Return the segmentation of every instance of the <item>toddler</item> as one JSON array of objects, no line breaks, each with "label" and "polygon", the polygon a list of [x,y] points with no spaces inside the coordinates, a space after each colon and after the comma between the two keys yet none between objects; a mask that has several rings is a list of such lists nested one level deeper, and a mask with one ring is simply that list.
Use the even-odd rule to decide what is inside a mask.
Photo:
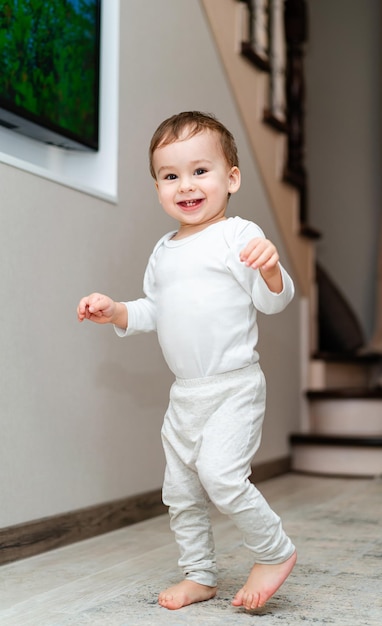
[{"label": "toddler", "polygon": [[250,610],[263,606],[288,577],[296,561],[296,550],[282,528],[281,521],[249,479],[252,459],[260,444],[265,405],[265,382],[256,348],[258,337],[257,311],[268,314],[278,313],[287,306],[294,294],[293,282],[280,263],[277,250],[255,223],[237,217],[226,218],[229,196],[239,190],[241,180],[236,146],[232,134],[212,115],[192,111],[178,114],[162,122],[154,134],[150,146],[150,168],[163,210],[178,222],[178,228],[161,238],[152,251],[144,277],[144,298],[124,303],[114,301],[106,295],[94,293],[81,299],[77,310],[79,322],[87,319],[100,324],[111,323],[120,337],[142,332],[156,331],[164,357],[175,377],[162,429],[162,439],[166,460],[162,501],[169,507],[170,523],[180,551],[179,565],[184,572],[184,580],[159,594],[159,605],[173,610],[214,597],[217,590],[217,568],[209,511],[210,501],[237,526],[243,537],[244,544],[253,554],[254,565],[246,582],[233,599],[232,605]]}]

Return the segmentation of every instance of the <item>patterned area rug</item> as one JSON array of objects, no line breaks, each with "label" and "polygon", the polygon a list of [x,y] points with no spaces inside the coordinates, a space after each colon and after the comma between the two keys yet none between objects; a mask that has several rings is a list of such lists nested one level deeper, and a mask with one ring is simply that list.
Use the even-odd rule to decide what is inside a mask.
[{"label": "patterned area rug", "polygon": [[[164,520],[158,531],[163,539],[162,546],[142,556],[144,567],[135,568],[133,562],[126,562],[125,569],[116,571],[113,567],[100,571],[98,581],[81,589],[74,586],[67,603],[64,588],[57,586],[53,594],[36,597],[33,603],[24,603],[0,614],[2,626],[191,626],[244,626],[258,624],[262,626],[298,626],[302,624],[348,626],[382,626],[382,480],[325,481],[311,477],[275,478],[278,491],[272,494],[272,480],[259,487],[282,518],[285,528],[297,547],[299,558],[296,566],[290,577],[263,609],[249,612],[231,606],[231,600],[247,576],[252,564],[249,552],[242,547],[236,530],[225,520],[217,519],[216,538],[220,576],[218,596],[212,600],[186,607],[177,611],[169,611],[157,605],[158,585],[162,588],[172,585],[179,580],[179,572],[176,566],[176,551],[163,528]],[[128,528],[113,535],[112,544],[118,549],[116,542]],[[158,522],[149,519],[144,528],[155,529]],[[38,621],[32,615],[38,605],[42,609]],[[97,540],[91,540],[87,549],[93,550]],[[43,558],[48,562],[48,554]]]},{"label": "patterned area rug", "polygon": [[[221,581],[218,597],[206,603],[184,608],[176,614],[166,611],[166,615],[159,617],[163,610],[152,607],[151,622],[147,615],[144,620],[137,623],[126,621],[126,626],[168,624],[174,626],[188,625],[215,626],[221,625],[244,626],[250,624],[292,626],[303,624],[350,626],[382,626],[382,480],[365,483],[361,482],[352,494],[346,493],[332,500],[330,504],[319,505],[294,512],[290,511],[282,515],[284,525],[298,548],[299,560],[291,576],[264,608],[251,613],[232,607],[230,603],[238,588],[238,581],[244,581],[251,566],[251,559],[246,550],[239,545],[230,547],[229,551],[221,554],[219,561]],[[142,619],[145,612],[142,606]]]}]

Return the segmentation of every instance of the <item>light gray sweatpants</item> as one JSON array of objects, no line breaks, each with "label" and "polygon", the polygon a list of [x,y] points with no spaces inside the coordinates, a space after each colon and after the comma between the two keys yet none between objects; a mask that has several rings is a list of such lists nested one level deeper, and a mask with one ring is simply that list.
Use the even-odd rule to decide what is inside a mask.
[{"label": "light gray sweatpants", "polygon": [[163,501],[169,507],[170,523],[180,550],[179,566],[183,569],[185,577],[204,585],[217,586],[217,573],[214,544],[209,514],[209,501],[232,520],[243,535],[244,544],[253,552],[255,562],[272,564],[284,562],[293,554],[295,548],[283,530],[280,519],[272,510],[258,490],[249,480],[252,459],[260,444],[265,405],[265,380],[260,366],[255,364],[242,369],[200,379],[176,379],[171,388],[169,405],[162,428],[162,439],[167,463],[163,488]]}]

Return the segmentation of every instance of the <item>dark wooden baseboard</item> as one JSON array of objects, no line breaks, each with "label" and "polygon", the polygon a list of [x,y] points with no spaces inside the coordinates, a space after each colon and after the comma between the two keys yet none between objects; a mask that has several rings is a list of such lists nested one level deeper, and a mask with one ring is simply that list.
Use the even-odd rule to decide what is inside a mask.
[{"label": "dark wooden baseboard", "polygon": [[256,484],[262,481],[270,479],[287,473],[291,471],[292,463],[290,455],[270,461],[261,463],[253,466],[252,474],[250,478],[252,482]]},{"label": "dark wooden baseboard", "polygon": [[[155,490],[150,492],[103,504],[90,507],[67,513],[0,529],[0,565],[2,565],[33,556],[54,549],[58,548],[130,525],[166,513],[168,508],[161,502],[161,490]],[[262,481],[290,471],[291,463],[289,456],[278,460],[254,465],[251,481],[258,483]]]},{"label": "dark wooden baseboard", "polygon": [[163,504],[161,498],[161,490],[156,490],[148,493],[141,494],[105,504],[97,505],[75,511],[5,528],[0,530],[0,565],[39,554],[46,551],[61,547],[133,524],[165,513],[168,509]]}]

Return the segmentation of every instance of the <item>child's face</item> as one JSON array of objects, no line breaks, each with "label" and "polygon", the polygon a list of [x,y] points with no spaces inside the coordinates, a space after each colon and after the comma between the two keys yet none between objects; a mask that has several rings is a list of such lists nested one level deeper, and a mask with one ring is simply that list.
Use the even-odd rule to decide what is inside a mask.
[{"label": "child's face", "polygon": [[200,230],[200,226],[206,226],[224,218],[228,200],[228,195],[236,192],[240,185],[240,173],[238,168],[229,166],[224,156],[217,133],[207,130],[188,138],[180,139],[162,147],[156,149],[153,156],[153,164],[156,177],[156,185],[160,202],[166,213],[177,220],[180,224],[180,229],[186,229],[191,234],[193,230]]}]

